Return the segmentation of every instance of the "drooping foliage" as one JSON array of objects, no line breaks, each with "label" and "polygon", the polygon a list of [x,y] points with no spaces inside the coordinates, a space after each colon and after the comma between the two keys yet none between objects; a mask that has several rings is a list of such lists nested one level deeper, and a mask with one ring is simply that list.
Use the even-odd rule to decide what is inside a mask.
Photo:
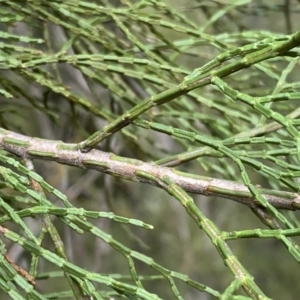
[{"label": "drooping foliage", "polygon": [[0,233],[0,279],[1,299],[260,299],[297,297],[299,289],[296,283],[300,258],[299,240],[300,228],[297,212],[300,207],[300,144],[299,121],[300,79],[299,75],[300,33],[297,29],[300,9],[300,1],[257,1],[253,0],[175,1],[153,0],[88,1],[0,0]]}]

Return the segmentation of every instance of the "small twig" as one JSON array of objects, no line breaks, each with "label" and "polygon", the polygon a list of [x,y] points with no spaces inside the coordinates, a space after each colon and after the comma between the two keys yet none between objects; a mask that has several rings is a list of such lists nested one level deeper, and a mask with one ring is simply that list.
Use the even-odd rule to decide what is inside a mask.
[{"label": "small twig", "polygon": [[[60,163],[87,169],[92,169],[118,177],[136,182],[143,182],[157,186],[156,182],[143,176],[143,174],[151,174],[160,180],[167,175],[175,184],[179,186],[187,192],[209,196],[216,196],[232,200],[241,203],[250,207],[259,203],[249,191],[246,185],[232,181],[207,177],[178,171],[173,169],[143,162],[139,160],[122,157],[109,153],[94,149],[87,153],[82,153],[78,148],[78,144],[69,144],[58,141],[52,141],[41,139],[32,138],[2,129],[0,129],[0,147],[11,153],[23,158],[51,160]],[[269,190],[258,187],[256,188],[265,198],[270,204],[279,209],[296,210],[300,208],[300,196],[296,193],[283,191]]]}]

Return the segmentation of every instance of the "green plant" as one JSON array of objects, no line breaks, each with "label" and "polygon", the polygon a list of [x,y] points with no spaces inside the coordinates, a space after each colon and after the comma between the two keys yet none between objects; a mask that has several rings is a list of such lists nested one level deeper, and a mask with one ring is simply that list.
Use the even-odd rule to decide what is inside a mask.
[{"label": "green plant", "polygon": [[[300,31],[291,32],[298,13],[299,1],[287,1],[282,5],[268,1],[201,1],[174,3],[154,0],[92,1],[2,0],[0,4],[0,96],[0,161],[1,253],[0,289],[12,299],[110,299],[115,298],[142,299],[197,299],[204,297],[224,299],[268,299],[277,295],[288,300],[284,279],[280,288],[276,282],[269,284],[259,276],[268,270],[277,275],[276,265],[263,266],[263,257],[275,255],[283,276],[296,278],[300,252],[297,238],[300,233],[296,212],[300,207],[299,184],[300,135],[298,130],[300,110],[297,104],[300,97],[299,61]],[[267,19],[274,21],[278,13],[286,23],[276,31],[285,31],[289,34],[252,29],[248,21]],[[300,292],[290,279],[293,289],[288,288],[292,296]],[[271,239],[266,246],[260,246],[258,238]],[[251,245],[243,245],[242,238],[251,239]],[[220,202],[203,196],[215,196]],[[253,263],[246,262],[255,253]]]}]

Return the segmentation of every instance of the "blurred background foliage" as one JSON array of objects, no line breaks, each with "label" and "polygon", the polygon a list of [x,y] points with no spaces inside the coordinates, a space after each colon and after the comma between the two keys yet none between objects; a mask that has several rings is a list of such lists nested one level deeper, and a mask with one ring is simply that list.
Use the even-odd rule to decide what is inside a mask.
[{"label": "blurred background foliage", "polygon": [[[172,0],[68,1],[0,1],[0,123],[2,128],[29,136],[74,143],[82,141],[141,101],[178,84],[194,69],[202,66],[221,53],[269,38],[283,38],[299,29],[300,1],[285,0],[281,1]],[[125,217],[138,219],[155,226],[152,231],[100,219],[92,223],[130,248],[145,254],[168,269],[186,274],[191,278],[222,293],[232,281],[232,275],[213,245],[177,201],[164,191],[152,186],[130,182],[91,170],[82,170],[47,161],[35,160],[35,169],[47,182],[66,195],[74,206],[97,211],[111,211]],[[210,84],[150,110],[141,115],[143,119],[168,125],[188,131],[199,132],[210,138],[223,140],[271,123],[249,106],[231,100]],[[299,266],[280,241],[273,239],[240,239],[229,242],[233,251],[267,296],[274,299],[297,299],[300,292],[298,281]],[[106,139],[96,147],[101,150],[147,162],[158,161],[188,151],[198,149],[201,145],[130,125]],[[256,97],[299,90],[300,76],[298,58],[278,57],[252,66],[226,78],[226,82],[239,91]],[[64,241],[67,257],[73,263],[95,273],[130,275],[127,260],[104,242],[90,234],[80,235],[54,217],[53,222]],[[246,207],[225,199],[193,195],[193,199],[202,212],[222,230],[227,231],[260,228],[268,228]],[[165,164],[190,173],[242,182],[239,170],[231,160],[211,155],[203,156],[190,161]],[[143,282],[145,288],[163,299],[175,299],[168,280],[159,279]],[[66,290],[68,286],[62,275],[46,280],[37,280],[37,290],[43,294]],[[248,168],[247,172],[253,183],[268,188],[290,190],[277,180]],[[15,263],[28,271],[31,257],[19,245],[7,243],[8,254]],[[211,295],[197,290],[182,282],[175,281],[183,299],[214,299]],[[272,103],[272,108],[285,116],[298,108],[297,100]],[[286,128],[271,128],[265,135],[289,140]],[[140,262],[135,262],[138,275],[159,275],[154,270]],[[37,219],[26,218],[26,224],[36,235],[41,228]],[[270,149],[270,145],[244,145],[239,149],[247,151]],[[58,270],[47,261],[39,265],[40,273]],[[42,247],[53,250],[52,241],[46,236]],[[286,155],[283,160],[293,164],[299,164],[295,157]],[[283,212],[296,222],[299,213]],[[1,192],[7,195],[13,192],[6,187]],[[59,205],[53,194],[48,199]],[[3,293],[0,293],[1,299],[11,299]],[[16,228],[12,221],[5,227]],[[267,165],[275,167],[268,160]]]}]

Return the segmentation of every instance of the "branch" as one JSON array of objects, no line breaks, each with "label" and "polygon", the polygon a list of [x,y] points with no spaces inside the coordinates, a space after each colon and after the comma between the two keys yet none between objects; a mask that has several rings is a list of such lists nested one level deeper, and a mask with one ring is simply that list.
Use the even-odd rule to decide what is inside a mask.
[{"label": "branch", "polygon": [[[179,186],[187,192],[209,196],[216,196],[232,200],[243,204],[252,207],[260,205],[258,201],[254,199],[246,186],[236,182],[191,174],[141,161],[134,159],[124,157],[94,149],[87,153],[82,153],[79,149],[78,144],[69,144],[58,141],[51,141],[43,139],[29,137],[0,128],[0,148],[20,157],[24,158],[50,160],[60,163],[85,169],[92,169],[131,181],[147,183],[156,186],[161,187],[158,183],[166,176],[171,179],[173,183]],[[267,200],[270,204],[279,209],[296,210],[300,208],[300,196],[296,193],[282,191],[268,190],[257,186],[257,189]],[[156,181],[150,179],[155,177]]]}]

